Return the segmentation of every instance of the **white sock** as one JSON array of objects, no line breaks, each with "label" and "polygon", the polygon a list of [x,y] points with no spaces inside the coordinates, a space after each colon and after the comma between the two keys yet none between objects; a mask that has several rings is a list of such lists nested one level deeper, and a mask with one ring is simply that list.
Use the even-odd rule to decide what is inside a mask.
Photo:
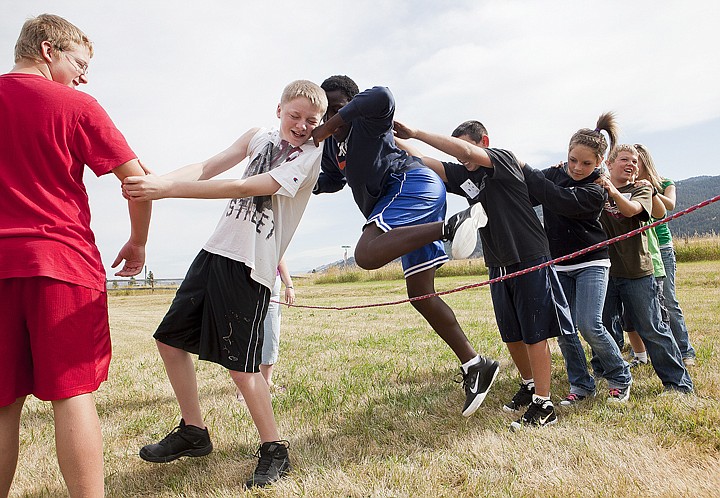
[{"label": "white sock", "polygon": [[534,378],[529,378],[531,379],[520,379],[522,380],[522,384],[530,388],[534,388]]},{"label": "white sock", "polygon": [[538,394],[533,394],[532,399],[533,399],[533,403],[536,403],[544,405],[548,402],[552,405],[552,403],[550,400],[550,396],[545,397],[537,395]]},{"label": "white sock", "polygon": [[467,362],[461,365],[463,372],[467,374],[469,368],[476,364],[480,363],[481,359],[480,355],[477,355],[477,356],[473,358]]},{"label": "white sock", "polygon": [[647,363],[648,360],[647,351],[643,351],[645,352],[636,352],[634,353],[635,357],[636,358],[642,363]]}]

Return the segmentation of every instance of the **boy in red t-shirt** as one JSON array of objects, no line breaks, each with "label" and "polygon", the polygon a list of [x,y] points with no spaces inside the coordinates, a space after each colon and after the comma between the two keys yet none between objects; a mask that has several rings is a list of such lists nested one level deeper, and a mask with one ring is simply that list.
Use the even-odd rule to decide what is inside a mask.
[{"label": "boy in red t-shirt", "polygon": [[[127,176],[144,174],[140,162],[103,109],[91,96],[73,89],[87,82],[88,63],[93,54],[92,44],[83,32],[61,17],[45,14],[28,20],[23,26],[15,48],[15,65],[9,73],[0,76],[0,121],[4,126],[0,138],[0,173],[5,187],[0,200],[0,380],[0,496],[8,496],[18,459],[20,415],[27,394],[53,403],[58,463],[71,496],[102,496],[104,492],[102,437],[92,394],[107,377],[111,353],[104,268],[90,226],[90,211],[82,175],[86,164],[98,176],[112,171],[121,181]],[[113,263],[113,267],[125,262],[118,276],[134,276],[143,269],[151,208],[150,202],[128,204],[132,233]]]}]

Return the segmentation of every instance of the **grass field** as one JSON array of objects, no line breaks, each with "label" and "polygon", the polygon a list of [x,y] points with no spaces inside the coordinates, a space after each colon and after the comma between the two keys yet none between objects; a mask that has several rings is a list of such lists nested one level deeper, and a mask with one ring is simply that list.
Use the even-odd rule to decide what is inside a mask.
[{"label": "grass field", "polygon": [[[663,388],[649,366],[636,371],[630,402],[624,405],[608,405],[602,395],[576,408],[558,410],[560,422],[549,428],[512,433],[507,430],[512,419],[500,409],[517,389],[517,374],[496,330],[487,287],[446,295],[476,349],[501,361],[501,374],[482,407],[468,420],[459,415],[464,398],[459,384],[452,382],[459,366],[451,352],[408,304],[349,311],[331,311],[284,308],[280,354],[275,381],[288,387],[287,393],[273,399],[281,434],[289,440],[295,471],[284,482],[247,496],[390,497],[557,496],[718,496],[720,481],[720,364],[715,345],[720,334],[720,262],[682,263],[678,270],[679,296],[699,358],[691,371],[698,395],[658,396]],[[179,412],[151,336],[173,297],[171,292],[140,295],[110,295],[110,310],[114,349],[110,378],[96,394],[104,435],[107,496],[115,497],[243,497],[242,483],[254,467],[258,439],[245,407],[235,400],[233,385],[223,368],[202,361],[197,366],[202,405],[216,450],[210,456],[161,464],[146,463],[138,457],[138,449],[163,437],[179,421]],[[26,404],[23,418],[20,462],[11,496],[41,497],[66,495],[55,459],[50,405],[31,398]],[[317,284],[310,279],[295,279],[298,304],[341,306],[390,301],[405,297],[402,280]],[[557,404],[568,388],[561,355],[553,340],[553,397]],[[485,279],[469,275],[438,278],[437,289],[443,291]]]}]

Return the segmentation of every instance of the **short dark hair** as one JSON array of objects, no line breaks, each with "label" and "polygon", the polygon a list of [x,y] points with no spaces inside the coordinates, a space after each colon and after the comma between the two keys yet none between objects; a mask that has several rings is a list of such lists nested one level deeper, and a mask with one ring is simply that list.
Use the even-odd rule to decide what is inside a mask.
[{"label": "short dark hair", "polygon": [[339,90],[350,100],[359,93],[359,89],[356,83],[349,77],[345,75],[335,75],[325,79],[321,85],[321,88],[327,92]]},{"label": "short dark hair", "polygon": [[456,127],[452,134],[453,137],[460,137],[466,135],[471,138],[474,142],[479,143],[481,142],[483,136],[488,136],[487,130],[481,122],[474,120],[470,120],[462,123]]}]

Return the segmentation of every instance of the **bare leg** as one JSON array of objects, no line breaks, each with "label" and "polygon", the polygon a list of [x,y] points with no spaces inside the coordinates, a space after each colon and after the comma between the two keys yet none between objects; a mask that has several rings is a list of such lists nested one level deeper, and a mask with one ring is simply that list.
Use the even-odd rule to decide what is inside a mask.
[{"label": "bare leg", "polygon": [[637,331],[627,331],[628,338],[631,345],[634,353],[642,353],[646,351],[646,347]]},{"label": "bare leg", "polygon": [[273,412],[268,384],[260,373],[248,373],[244,372],[230,371],[230,375],[243,396],[251,416],[260,436],[261,442],[278,441],[279,437],[278,431]]},{"label": "bare leg", "polygon": [[522,379],[529,379],[533,378],[533,373],[527,347],[521,340],[516,342],[506,343],[506,345],[515,365],[519,372]]},{"label": "bare leg", "polygon": [[205,427],[200,408],[196,378],[193,360],[189,353],[158,341],[155,341],[164,363],[166,371],[181,410],[181,415],[186,424],[195,426],[204,429]]},{"label": "bare leg", "polygon": [[[438,296],[426,299],[412,302],[413,307],[420,312],[435,331],[450,347],[462,363],[469,361],[477,355],[460,326],[451,308]],[[433,268],[411,276],[406,279],[407,292],[409,297],[415,297],[435,293],[434,283],[435,269]],[[390,233],[400,229],[393,229]]]},{"label": "bare leg", "polygon": [[26,398],[22,397],[17,399],[13,404],[0,408],[0,497],[6,498],[9,494],[17,464],[19,449],[19,441],[20,419],[23,405]]},{"label": "bare leg", "polygon": [[376,269],[410,252],[442,238],[444,222],[434,222],[425,224],[394,228],[388,232],[384,232],[373,224],[366,226],[356,246],[355,253],[356,263],[362,268],[367,270]]},{"label": "bare leg", "polygon": [[530,363],[535,384],[535,393],[539,396],[546,397],[550,397],[551,371],[551,358],[549,346],[546,339],[537,343],[526,345],[527,353]]},{"label": "bare leg", "polygon": [[93,395],[89,393],[70,398],[52,402],[55,421],[55,436],[58,462],[71,497],[104,497],[103,454],[102,437]]},{"label": "bare leg", "polygon": [[265,380],[269,387],[273,387],[273,383],[272,379],[274,366],[273,364],[262,364],[258,367],[260,368],[260,372]]}]

